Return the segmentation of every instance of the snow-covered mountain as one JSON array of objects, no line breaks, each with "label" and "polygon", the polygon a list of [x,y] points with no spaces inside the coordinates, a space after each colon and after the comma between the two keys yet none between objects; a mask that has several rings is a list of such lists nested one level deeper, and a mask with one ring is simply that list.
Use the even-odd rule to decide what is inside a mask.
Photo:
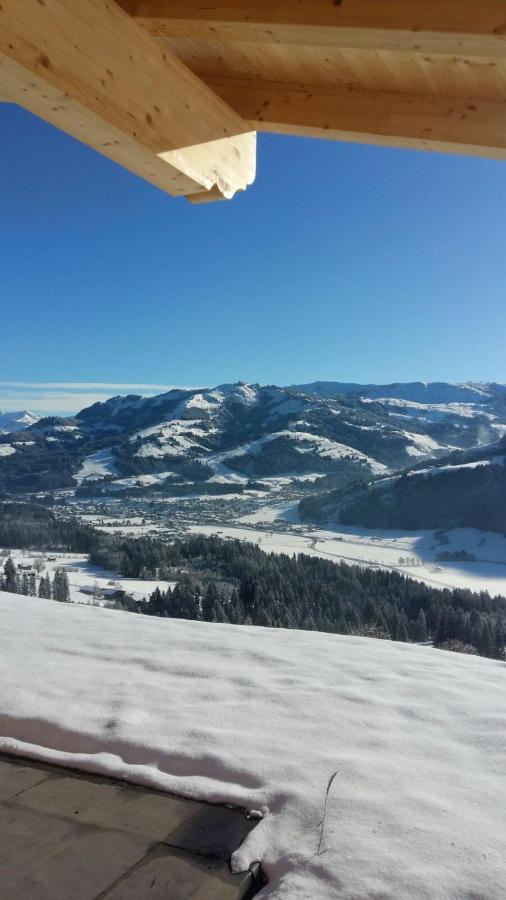
[{"label": "snow-covered mountain", "polygon": [[7,434],[16,431],[22,430],[36,423],[41,418],[37,414],[27,410],[15,411],[4,412],[0,411],[0,434]]},{"label": "snow-covered mountain", "polygon": [[501,385],[412,384],[381,386],[322,383],[291,387],[265,386],[240,382],[207,389],[174,390],[149,398],[133,395],[113,398],[81,410],[74,419],[43,418],[29,426],[20,438],[13,434],[0,438],[0,488],[11,491],[74,485],[94,479],[112,481],[120,488],[145,483],[148,475],[155,488],[168,479],[181,481],[244,482],[281,476],[294,477],[315,474],[333,476],[336,487],[401,470],[418,462],[499,439],[506,431],[506,388]]},{"label": "snow-covered mountain", "polygon": [[390,398],[424,404],[433,404],[468,403],[475,404],[484,403],[498,396],[506,397],[506,385],[494,383],[482,383],[468,382],[455,384],[444,382],[421,382],[393,383],[385,385],[317,381],[309,384],[292,386],[297,389],[301,389],[318,396],[331,397],[346,395],[354,395],[371,399],[384,398]]}]

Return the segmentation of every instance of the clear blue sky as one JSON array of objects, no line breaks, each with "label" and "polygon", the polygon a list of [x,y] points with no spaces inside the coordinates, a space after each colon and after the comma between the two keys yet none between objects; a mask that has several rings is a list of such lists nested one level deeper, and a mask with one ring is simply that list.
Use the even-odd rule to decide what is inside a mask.
[{"label": "clear blue sky", "polygon": [[0,270],[2,342],[0,382],[113,382],[203,385],[240,379],[283,384],[321,379],[386,382],[394,380],[506,380],[506,162],[260,135],[256,184],[232,202],[193,207],[184,200],[174,200],[20,109],[0,104],[0,171],[1,175]]}]

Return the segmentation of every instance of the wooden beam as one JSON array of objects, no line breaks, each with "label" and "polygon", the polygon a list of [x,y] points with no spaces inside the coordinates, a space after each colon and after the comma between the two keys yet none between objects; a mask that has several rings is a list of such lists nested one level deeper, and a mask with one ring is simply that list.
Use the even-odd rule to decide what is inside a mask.
[{"label": "wooden beam", "polygon": [[[249,124],[167,50],[161,46],[111,0],[0,0],[0,96],[21,105],[172,194],[177,195],[198,193],[218,187],[226,197],[250,184],[254,176],[251,159],[254,141]],[[204,145],[197,154],[196,145]]]},{"label": "wooden beam", "polygon": [[315,45],[359,49],[419,51],[423,53],[461,54],[506,57],[506,0],[217,0],[213,3],[202,0],[118,0],[126,9],[153,34],[220,41]]},{"label": "wooden beam", "polygon": [[479,155],[502,159],[506,159],[506,101],[488,101],[358,89],[351,87],[337,87],[323,88],[298,84],[291,85],[234,78],[208,78],[210,85],[257,130],[295,135],[330,138],[341,140]]},{"label": "wooden beam", "polygon": [[198,192],[198,202],[205,202],[205,197],[209,194],[209,200],[213,200],[233,197],[237,190],[245,188],[254,181],[256,170],[256,132],[250,131],[247,133],[189,147],[181,151],[177,150],[159,154],[160,158],[182,170],[190,177],[198,178],[204,184],[208,186],[204,192]]}]

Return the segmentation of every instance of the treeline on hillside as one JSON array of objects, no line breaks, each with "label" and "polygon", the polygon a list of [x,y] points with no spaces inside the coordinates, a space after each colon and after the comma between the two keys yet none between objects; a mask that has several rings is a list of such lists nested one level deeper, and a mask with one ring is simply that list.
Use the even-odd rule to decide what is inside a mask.
[{"label": "treeline on hillside", "polygon": [[506,465],[483,465],[476,468],[449,470],[433,475],[404,475],[394,485],[392,489],[382,490],[371,487],[362,498],[341,510],[340,521],[344,524],[358,523],[367,527],[419,529],[469,527],[506,533]]},{"label": "treeline on hillside", "polygon": [[504,598],[492,598],[484,592],[478,594],[465,590],[438,590],[410,579],[399,573],[338,563],[303,555],[267,554],[252,544],[196,535],[169,545],[149,538],[131,539],[112,539],[92,552],[92,562],[118,570],[125,576],[149,578],[180,578],[175,588],[164,592],[157,590],[139,611],[158,616],[313,630],[346,634],[367,634],[404,641],[433,640],[438,646],[446,646],[500,659],[504,658],[506,603]]},{"label": "treeline on hillside", "polygon": [[171,471],[178,479],[199,482],[204,482],[213,475],[213,470],[204,463],[197,460],[177,458],[169,456],[140,456],[136,455],[142,446],[141,439],[132,440],[127,436],[118,436],[114,448],[115,463],[118,471],[127,476]]},{"label": "treeline on hillside", "polygon": [[103,540],[100,534],[90,527],[82,524],[77,520],[71,517],[63,519],[55,517],[50,509],[35,503],[24,503],[5,501],[0,501],[0,548],[22,548],[39,550],[54,549],[71,550],[77,552],[88,553]]},{"label": "treeline on hillside", "polygon": [[15,563],[10,556],[5,562],[3,570],[0,574],[0,591],[4,591],[17,594],[55,600],[61,602],[70,602],[70,589],[67,573],[63,567],[56,568],[52,580],[49,573],[43,574],[44,562],[42,558],[36,561],[35,571],[22,571]]},{"label": "treeline on hillside", "polygon": [[436,474],[405,474],[396,481],[383,486],[379,483],[352,489],[347,493],[332,493],[310,497],[302,500],[299,506],[301,517],[307,520],[314,520],[332,514],[332,510],[338,510],[338,519],[341,524],[356,525],[372,528],[397,529],[449,529],[459,527],[471,527],[506,534],[506,465],[484,465],[474,468],[449,470]]},{"label": "treeline on hillside", "polygon": [[70,452],[65,445],[48,444],[43,440],[33,438],[33,443],[24,442],[13,454],[1,457],[0,476],[0,492],[7,493],[18,493],[53,490],[58,488],[75,486],[71,473],[76,469],[76,455]]},{"label": "treeline on hillside", "polygon": [[353,458],[353,454],[338,460],[312,453],[300,453],[300,442],[282,435],[266,442],[253,452],[245,453],[241,455],[232,456],[227,459],[227,466],[234,471],[252,478],[259,478],[280,475],[284,475],[288,472],[293,474],[322,473],[340,473],[344,484],[370,475],[369,469],[360,462]]}]

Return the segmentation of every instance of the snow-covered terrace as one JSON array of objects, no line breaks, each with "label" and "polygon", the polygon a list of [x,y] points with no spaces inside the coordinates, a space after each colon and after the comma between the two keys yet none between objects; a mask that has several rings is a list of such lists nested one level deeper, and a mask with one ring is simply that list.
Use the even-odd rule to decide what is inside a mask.
[{"label": "snow-covered terrace", "polygon": [[[232,870],[238,874],[260,859],[269,882],[257,896],[286,900],[372,900],[381,897],[390,900],[503,900],[505,895],[506,755],[505,664],[424,647],[319,633],[158,619],[97,608],[70,605],[0,593],[1,630],[0,635],[0,752],[70,767],[199,800],[238,805],[261,819],[232,857]],[[335,772],[324,815],[325,788]]]}]

